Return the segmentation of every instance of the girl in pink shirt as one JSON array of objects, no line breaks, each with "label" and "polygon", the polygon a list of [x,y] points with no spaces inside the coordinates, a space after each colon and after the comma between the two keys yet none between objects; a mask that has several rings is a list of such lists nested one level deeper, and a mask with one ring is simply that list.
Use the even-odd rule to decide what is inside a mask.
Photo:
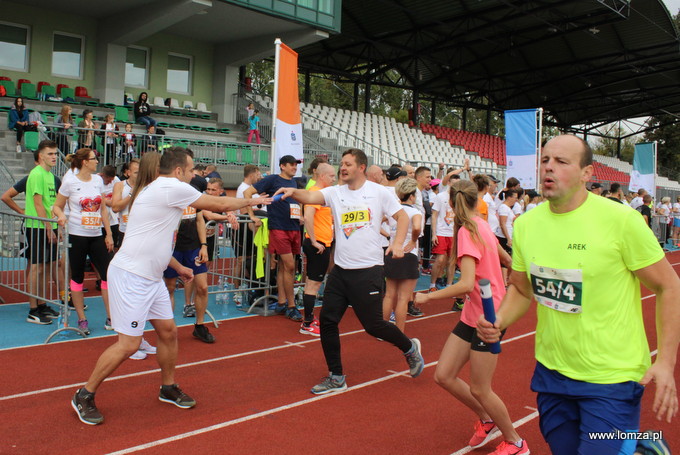
[{"label": "girl in pink shirt", "polygon": [[[468,444],[474,448],[483,446],[495,436],[494,431],[497,427],[503,434],[504,440],[492,454],[528,454],[529,450],[526,443],[515,430],[504,403],[492,390],[491,384],[498,357],[489,352],[489,346],[478,338],[475,328],[477,320],[483,314],[482,303],[478,281],[483,278],[490,279],[496,310],[506,292],[500,265],[511,266],[511,258],[500,246],[489,226],[477,213],[477,186],[468,180],[455,181],[450,190],[450,203],[454,211],[454,254],[461,272],[460,280],[447,288],[434,292],[416,294],[416,304],[468,295],[460,320],[449,336],[440,356],[435,375],[436,382],[479,416],[474,433]],[[470,361],[470,386],[459,377],[460,370]]]}]

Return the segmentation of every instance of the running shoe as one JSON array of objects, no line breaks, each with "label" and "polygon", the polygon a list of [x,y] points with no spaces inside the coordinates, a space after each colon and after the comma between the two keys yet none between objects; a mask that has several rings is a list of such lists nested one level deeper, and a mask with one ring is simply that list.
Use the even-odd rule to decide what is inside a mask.
[{"label": "running shoe", "polygon": [[71,405],[76,412],[80,420],[84,423],[90,425],[96,425],[102,423],[104,419],[100,412],[98,410],[95,404],[94,393],[90,393],[86,389],[82,388],[76,391],[71,401]]},{"label": "running shoe", "polygon": [[396,324],[396,317],[394,312],[393,310],[390,314],[389,321],[391,323]]},{"label": "running shoe", "polygon": [[669,446],[665,439],[653,439],[652,434],[656,433],[648,429],[644,434],[650,434],[649,439],[640,440],[637,444],[636,453],[643,455],[670,455],[671,451]]},{"label": "running shoe", "polygon": [[525,441],[523,439],[521,447],[517,447],[514,443],[504,441],[498,446],[497,446],[495,451],[489,455],[527,455],[531,453]]},{"label": "running shoe", "polygon": [[130,359],[135,360],[141,360],[146,359],[147,355],[148,354],[140,349],[137,350],[137,351],[130,356],[129,357]]},{"label": "running shoe", "polygon": [[59,313],[46,304],[42,304],[37,306],[38,311],[44,316],[51,319],[55,319],[59,317]]},{"label": "running shoe", "polygon": [[153,346],[147,341],[143,338],[140,344],[139,349],[141,351],[142,351],[147,354],[156,354],[157,352],[157,348]]},{"label": "running shoe", "polygon": [[[69,298],[69,300],[68,305],[71,310],[75,310],[75,307],[71,298]],[[88,309],[88,305],[84,303],[83,306],[83,310],[87,310]]]},{"label": "running shoe", "polygon": [[193,303],[189,305],[185,305],[183,309],[183,317],[188,318],[194,317],[195,315],[195,306]]},{"label": "running shoe", "polygon": [[451,310],[454,312],[460,312],[462,311],[464,306],[464,302],[462,298],[456,298]]},{"label": "running shoe", "polygon": [[215,342],[215,338],[209,331],[207,327],[203,324],[195,324],[193,334],[194,337],[206,343],[210,344]]},{"label": "running shoe", "polygon": [[409,301],[408,304],[407,314],[412,317],[417,318],[421,317],[424,315],[422,311],[419,307],[417,307],[413,301]]},{"label": "running shoe", "polygon": [[38,308],[33,308],[35,309],[30,309],[26,321],[28,322],[41,325],[48,325],[52,323],[52,319],[49,318],[42,313]]},{"label": "running shoe", "polygon": [[311,393],[316,395],[320,395],[344,391],[347,387],[344,375],[340,376],[335,376],[329,373],[329,376],[322,378],[322,382],[316,385],[311,389]]},{"label": "running shoe", "polygon": [[408,352],[404,354],[406,358],[407,362],[409,366],[409,372],[411,376],[415,378],[421,374],[424,368],[424,359],[421,353],[421,344],[418,338],[412,338],[412,347]]},{"label": "running shoe", "polygon": [[309,323],[309,325],[305,325],[305,323],[302,323],[299,332],[302,334],[304,334],[316,337],[320,337],[320,330],[319,326],[313,323]]},{"label": "running shoe", "polygon": [[80,329],[83,333],[85,335],[90,335],[90,332],[88,322],[86,319],[81,319],[83,320],[78,320],[78,329]]},{"label": "running shoe", "polygon": [[439,289],[435,286],[437,285],[431,284],[428,291],[430,293],[435,292]]},{"label": "running shoe", "polygon": [[245,289],[247,289],[246,285],[240,285],[238,291],[234,293],[233,299],[235,304],[236,308],[241,308],[243,305],[244,297],[246,293]]},{"label": "running shoe", "polygon": [[287,309],[285,314],[287,318],[288,318],[296,322],[301,322],[303,319],[302,315],[299,310],[295,307],[292,307]]},{"label": "running shoe", "polygon": [[105,323],[105,330],[110,331],[114,330],[113,329],[111,322],[111,319],[107,317]]},{"label": "running shoe", "polygon": [[96,280],[95,286],[98,291],[101,291],[101,280]]},{"label": "running shoe", "polygon": [[476,420],[474,427],[474,433],[468,444],[473,448],[476,448],[484,446],[491,439],[491,435],[496,426],[494,422],[485,423],[480,420]]},{"label": "running shoe", "polygon": [[184,393],[176,383],[171,385],[163,385],[160,387],[159,400],[165,402],[173,404],[184,409],[190,408],[196,405],[196,401]]}]

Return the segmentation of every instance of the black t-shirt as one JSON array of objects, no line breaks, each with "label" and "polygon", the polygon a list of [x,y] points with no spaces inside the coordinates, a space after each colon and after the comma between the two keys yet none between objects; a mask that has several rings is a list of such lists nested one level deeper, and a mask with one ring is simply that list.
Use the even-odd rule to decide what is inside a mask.
[{"label": "black t-shirt", "polygon": [[651,210],[649,206],[643,204],[636,209],[637,210],[643,215],[648,217],[647,218],[648,226],[652,227],[651,226],[652,216]]},{"label": "black t-shirt", "polygon": [[[300,219],[302,215],[301,205],[291,197],[271,203],[268,207],[267,212],[269,220],[268,225],[269,229],[283,230],[288,231],[296,231],[300,229]],[[293,188],[298,188],[294,179],[289,180],[277,175],[269,175],[253,185],[258,194],[265,194],[272,196],[280,188],[284,187]]]},{"label": "black t-shirt", "polygon": [[[28,175],[17,181],[13,186],[13,188],[19,193],[23,193],[26,191],[26,187],[28,178]],[[60,188],[61,185],[61,181],[59,177],[55,176],[55,191],[58,192]]]},{"label": "black t-shirt", "polygon": [[200,192],[202,193],[206,191],[207,189],[207,182],[205,178],[197,175],[194,175],[190,182],[191,187],[192,186]]},{"label": "black t-shirt", "polygon": [[613,201],[615,201],[619,203],[623,204],[623,202],[617,198],[613,197],[609,197],[607,198]]}]

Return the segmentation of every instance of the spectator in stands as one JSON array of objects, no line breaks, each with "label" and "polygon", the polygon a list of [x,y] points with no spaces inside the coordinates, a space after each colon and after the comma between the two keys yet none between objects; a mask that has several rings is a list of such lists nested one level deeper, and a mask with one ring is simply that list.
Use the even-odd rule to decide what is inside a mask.
[{"label": "spectator in stands", "polygon": [[368,180],[378,184],[384,185],[384,173],[381,167],[377,165],[371,165],[367,170],[366,175]]},{"label": "spectator in stands", "polygon": [[253,104],[252,102],[248,104],[245,109],[247,113],[247,119],[249,119],[254,115],[255,109],[254,102]]},{"label": "spectator in stands", "polygon": [[205,173],[204,178],[208,181],[211,179],[221,179],[221,175],[217,171],[217,167],[213,164],[208,164],[205,169]]},{"label": "spectator in stands", "polygon": [[[46,290],[42,287],[48,281],[46,276],[48,268],[52,277],[56,272],[58,260],[58,233],[56,224],[27,219],[25,223],[29,255],[28,292],[33,295],[46,295]],[[51,141],[41,141],[34,156],[38,164],[29,174],[26,180],[26,204],[25,215],[44,218],[52,218],[52,208],[55,202],[57,191],[57,179],[50,171],[56,165],[58,157],[56,142]],[[51,324],[52,320],[58,317],[58,313],[44,303],[39,305],[37,299],[29,296],[29,313],[27,318],[28,322],[39,324]],[[55,278],[55,282],[64,282],[58,278]]]},{"label": "spectator in stands", "polygon": [[255,135],[257,144],[261,143],[259,128],[259,123],[260,119],[258,115],[259,111],[255,110],[252,115],[248,117],[249,123],[249,134],[247,142],[250,143],[252,140],[253,135]]},{"label": "spectator in stands", "polygon": [[121,136],[122,154],[124,158],[125,163],[129,162],[132,158],[136,156],[136,135],[132,132],[133,126],[131,123],[125,124],[125,132]]},{"label": "spectator in stands", "polygon": [[[268,208],[269,248],[269,253],[279,255],[277,276],[278,304],[271,307],[279,314],[285,314],[290,319],[297,322],[301,322],[303,318],[295,304],[294,288],[295,256],[301,254],[301,246],[300,225],[302,221],[302,208],[294,199],[284,199],[272,203]],[[255,193],[272,195],[281,188],[296,188],[297,186],[293,179],[297,171],[297,166],[302,162],[291,155],[285,155],[279,159],[280,173],[267,176],[244,191],[244,197],[249,200]],[[248,214],[258,228],[263,223],[253,212],[252,207],[248,206]]]},{"label": "spectator in stands", "polygon": [[307,171],[308,176],[310,177],[306,184],[304,189],[309,189],[315,185],[318,178],[318,174],[317,172],[318,166],[322,163],[326,163],[327,159],[323,157],[315,157],[312,161]]},{"label": "spectator in stands", "polygon": [[609,199],[619,203],[624,203],[622,199],[624,199],[623,196],[623,192],[619,183],[612,183],[610,186],[610,194],[608,197]]},{"label": "spectator in stands", "polygon": [[58,126],[53,133],[55,141],[57,142],[59,149],[65,155],[69,154],[69,137],[70,131],[74,125],[74,120],[72,116],[72,109],[70,105],[63,105],[59,115],[55,118],[55,124]]},{"label": "spectator in stands", "polygon": [[156,127],[157,121],[150,116],[151,110],[147,100],[148,96],[147,92],[141,92],[137,101],[134,105],[134,110],[135,122],[146,126],[148,131],[150,126]]},{"label": "spectator in stands", "polygon": [[[652,202],[652,197],[647,192],[642,198],[642,203],[635,209],[640,212],[648,225],[651,229],[652,219],[652,211],[650,206]],[[631,206],[632,208],[632,203]]]},{"label": "spectator in stands", "polygon": [[17,97],[12,106],[9,113],[9,129],[16,129],[16,149],[17,153],[21,153],[21,143],[25,131],[37,131],[37,128],[29,123],[29,116],[28,109],[25,108],[24,102],[22,97]]},{"label": "spectator in stands", "polygon": [[150,124],[147,128],[147,133],[142,136],[142,142],[141,140],[142,145],[141,152],[143,154],[150,151],[157,151],[158,137],[155,133],[155,126]]},{"label": "spectator in stands", "polygon": [[93,120],[93,111],[89,109],[85,109],[82,115],[83,117],[81,121],[78,125],[79,130],[78,133],[78,148],[87,148],[96,149],[96,145],[94,142],[94,129],[96,128],[95,124]]},{"label": "spectator in stands", "polygon": [[[640,188],[637,193],[637,196],[632,199],[630,203],[630,207],[634,209],[636,209],[643,204],[643,198],[647,193],[646,189]],[[651,201],[651,195],[650,197],[650,203]]]},{"label": "spectator in stands", "polygon": [[596,195],[601,195],[603,190],[601,183],[595,182],[591,184],[591,192]]},{"label": "spectator in stands", "polygon": [[105,116],[105,122],[101,124],[100,128],[101,132],[100,133],[103,137],[103,144],[105,148],[104,161],[104,165],[115,165],[116,151],[119,136],[118,132],[119,130],[114,121],[115,116],[110,113]]}]

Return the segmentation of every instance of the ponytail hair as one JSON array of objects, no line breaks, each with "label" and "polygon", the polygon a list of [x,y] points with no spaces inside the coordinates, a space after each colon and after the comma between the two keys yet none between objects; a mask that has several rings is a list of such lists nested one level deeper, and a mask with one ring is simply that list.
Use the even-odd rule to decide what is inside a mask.
[{"label": "ponytail hair", "polygon": [[[454,235],[456,239],[453,246],[457,250],[457,246],[458,232],[463,225],[470,234],[473,241],[484,246],[484,242],[480,236],[476,222],[473,219],[477,214],[478,192],[476,184],[468,180],[457,180],[452,185],[450,189],[450,204],[454,212]],[[457,251],[454,250],[454,258],[457,257]]]},{"label": "ponytail hair", "polygon": [[144,188],[158,177],[160,166],[160,155],[156,152],[146,152],[139,162],[139,167],[137,180],[131,194],[131,198],[129,207],[130,211],[136,198]]},{"label": "ponytail hair", "polygon": [[84,163],[84,161],[88,160],[92,149],[88,148],[81,148],[74,153],[67,155],[65,158],[66,163],[69,164],[71,169],[81,169]]}]

